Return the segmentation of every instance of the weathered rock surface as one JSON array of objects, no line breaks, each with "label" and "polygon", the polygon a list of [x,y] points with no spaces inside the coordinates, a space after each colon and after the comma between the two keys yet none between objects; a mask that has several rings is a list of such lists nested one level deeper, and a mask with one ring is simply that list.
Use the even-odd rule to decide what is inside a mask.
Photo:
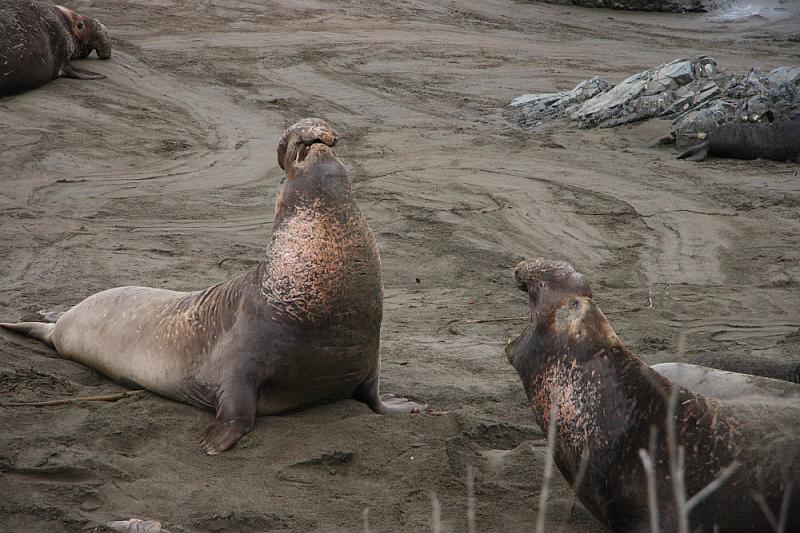
[{"label": "weathered rock surface", "polygon": [[658,117],[673,119],[670,138],[681,149],[693,144],[706,133],[727,122],[757,122],[783,120],[800,117],[800,67],[780,67],[766,74],[752,68],[745,76],[727,75],[708,55],[674,60],[634,75],[615,86],[603,79],[595,77],[580,83],[573,90],[564,92],[522,95],[510,103],[509,109],[522,127],[533,127],[547,120],[557,118],[573,121],[583,128],[610,127]]}]

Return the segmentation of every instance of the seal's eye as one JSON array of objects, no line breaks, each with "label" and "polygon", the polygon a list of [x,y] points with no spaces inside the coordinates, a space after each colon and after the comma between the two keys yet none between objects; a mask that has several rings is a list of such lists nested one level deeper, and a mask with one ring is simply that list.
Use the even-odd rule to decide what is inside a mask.
[{"label": "seal's eye", "polygon": [[78,30],[82,30],[84,27],[84,23],[82,22],[78,22],[77,24],[77,28]]},{"label": "seal's eye", "polygon": [[575,299],[570,302],[570,307],[573,309],[578,309],[580,306],[580,300],[576,299]]}]

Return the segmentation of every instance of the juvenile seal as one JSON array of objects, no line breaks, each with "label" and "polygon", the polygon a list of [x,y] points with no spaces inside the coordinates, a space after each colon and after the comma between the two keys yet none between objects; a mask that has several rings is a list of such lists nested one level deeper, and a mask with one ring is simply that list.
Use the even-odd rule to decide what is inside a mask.
[{"label": "juvenile seal", "polygon": [[[575,492],[589,511],[614,532],[650,532],[647,481],[638,450],[653,450],[659,532],[673,532],[679,529],[678,496],[670,471],[671,450],[681,446],[685,453],[684,482],[685,496],[691,498],[729,467],[738,466],[719,488],[698,502],[689,513],[687,531],[771,531],[771,527],[757,500],[761,498],[775,516],[779,516],[784,494],[788,495],[786,532],[800,530],[800,492],[787,486],[800,480],[800,405],[796,401],[757,399],[722,401],[696,394],[665,379],[627,350],[593,300],[588,281],[567,263],[537,259],[520,262],[513,275],[518,288],[528,293],[532,319],[523,333],[506,347],[507,357],[520,376],[539,426],[547,432],[553,403],[556,415],[554,460],[569,484],[575,483],[582,462],[586,471]],[[675,429],[674,448],[667,443],[670,425]],[[667,421],[674,390],[674,416]],[[655,435],[654,446],[650,447],[651,434]]]},{"label": "juvenile seal", "polygon": [[379,397],[380,356],[379,347],[383,292],[380,259],[376,241],[357,205],[345,169],[332,150],[340,135],[321,119],[304,119],[285,131],[278,148],[278,162],[287,175],[277,201],[273,232],[264,261],[252,270],[232,280],[201,291],[188,293],[141,287],[121,287],[95,294],[67,311],[53,324],[34,322],[0,325],[52,344],[61,356],[87,365],[124,384],[132,383],[167,397],[216,412],[216,419],[204,435],[201,447],[209,454],[217,454],[231,447],[253,428],[255,416],[284,412],[317,403],[355,397],[378,413],[418,412],[424,407],[405,398]]},{"label": "juvenile seal", "polygon": [[108,59],[111,54],[111,43],[105,26],[95,19],[83,16],[63,7],[36,0],[0,0],[0,97],[36,88],[60,76],[79,79],[98,79],[104,76],[77,68],[70,64],[70,60],[87,57],[92,51],[96,51],[99,58]]},{"label": "juvenile seal", "polygon": [[790,160],[796,162],[800,162],[800,119],[766,123],[727,123],[708,133],[705,140],[683,152],[678,158],[693,161],[702,161],[709,155],[748,160],[760,158],[782,161]]}]

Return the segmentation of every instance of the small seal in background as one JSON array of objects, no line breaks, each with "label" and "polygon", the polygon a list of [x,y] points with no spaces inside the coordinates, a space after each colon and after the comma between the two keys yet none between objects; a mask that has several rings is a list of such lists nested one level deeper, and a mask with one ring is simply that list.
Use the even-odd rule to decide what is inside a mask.
[{"label": "small seal in background", "polygon": [[0,97],[31,90],[59,77],[82,79],[99,79],[105,76],[74,67],[69,61],[86,57],[94,50],[100,59],[108,59],[111,55],[111,43],[106,27],[95,19],[78,14],[66,8],[35,0],[0,0]]}]

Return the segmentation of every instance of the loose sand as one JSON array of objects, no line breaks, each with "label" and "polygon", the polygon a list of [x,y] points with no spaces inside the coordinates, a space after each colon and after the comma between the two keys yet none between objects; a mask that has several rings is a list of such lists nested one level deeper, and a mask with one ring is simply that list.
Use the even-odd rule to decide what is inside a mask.
[{"label": "loose sand", "polygon": [[[38,310],[59,311],[106,287],[135,284],[184,290],[203,288],[251,268],[261,257],[271,229],[275,193],[281,177],[274,152],[281,130],[304,116],[323,116],[345,135],[338,148],[382,251],[386,288],[382,346],[384,391],[420,398],[447,414],[382,417],[351,400],[283,416],[263,417],[235,449],[215,458],[202,455],[197,441],[213,415],[148,393],[119,401],[40,408],[0,408],[0,531],[76,531],[131,517],[158,519],[173,531],[360,531],[367,508],[370,531],[423,531],[431,527],[431,495],[438,497],[445,531],[466,530],[466,466],[475,467],[478,531],[532,531],[542,475],[544,439],[529,410],[519,380],[501,352],[505,340],[522,329],[523,321],[479,322],[475,320],[526,315],[526,300],[510,281],[513,267],[522,257],[540,255],[566,259],[591,277],[597,301],[627,344],[650,363],[683,359],[699,350],[796,357],[800,324],[800,178],[797,165],[765,161],[676,161],[671,150],[651,146],[669,127],[665,121],[589,132],[558,124],[536,132],[522,132],[504,118],[502,106],[523,93],[567,89],[595,74],[618,82],[633,73],[682,56],[707,52],[732,72],[800,64],[800,18],[709,24],[707,15],[644,14],[499,0],[403,1],[81,0],[68,5],[107,24],[115,46],[111,61],[84,60],[77,65],[107,75],[100,81],[57,80],[38,90],[0,101],[0,319],[36,319]],[[4,333],[0,339],[0,402],[113,393],[124,389],[85,367],[55,358],[43,345]],[[599,531],[559,476],[548,509],[549,531]]]}]

